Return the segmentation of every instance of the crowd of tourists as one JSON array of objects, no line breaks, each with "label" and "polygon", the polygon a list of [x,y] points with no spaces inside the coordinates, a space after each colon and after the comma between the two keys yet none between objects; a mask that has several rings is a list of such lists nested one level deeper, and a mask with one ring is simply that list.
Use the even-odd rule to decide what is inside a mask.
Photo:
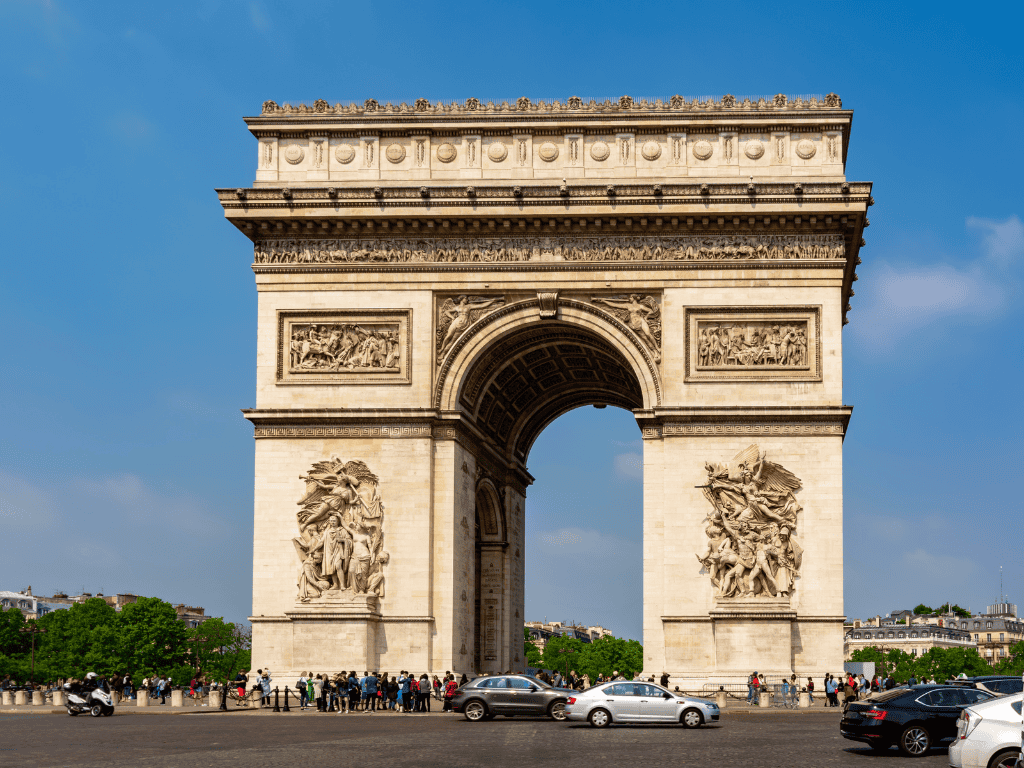
[{"label": "crowd of tourists", "polygon": [[[935,677],[919,680],[913,676],[906,680],[898,682],[891,674],[886,676],[878,675],[870,679],[861,674],[846,673],[837,677],[829,673],[825,675],[821,691],[825,693],[825,707],[840,707],[840,697],[844,703],[865,698],[872,693],[892,689],[902,685],[936,684]],[[755,671],[747,679],[748,694],[746,700],[748,704],[758,704],[761,691],[769,691],[771,687],[763,675]],[[779,686],[779,693],[787,700],[796,700],[801,692],[801,687],[794,674],[789,679],[783,678],[782,682],[773,684]],[[814,701],[815,683],[809,676],[803,688],[809,695],[809,701],[813,705]]]},{"label": "crowd of tourists", "polygon": [[[388,711],[399,713],[430,712],[432,699],[442,703],[443,711],[451,711],[451,698],[459,687],[469,681],[464,674],[458,681],[453,673],[448,672],[441,678],[424,673],[419,676],[404,670],[395,675],[366,671],[361,676],[355,671],[334,673],[303,673],[284,693],[286,697],[291,693],[297,697],[300,710],[314,709],[318,711],[344,713]],[[237,687],[239,696],[244,696],[247,690],[259,689],[263,706],[271,706],[272,680],[269,670],[260,669],[251,678],[247,670],[240,671],[231,685]],[[278,699],[283,692],[279,687],[277,691]]]}]

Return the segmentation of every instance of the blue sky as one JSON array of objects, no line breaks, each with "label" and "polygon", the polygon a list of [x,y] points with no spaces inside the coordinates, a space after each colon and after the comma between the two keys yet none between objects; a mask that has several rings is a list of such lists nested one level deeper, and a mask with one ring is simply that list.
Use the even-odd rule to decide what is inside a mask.
[{"label": "blue sky", "polygon": [[[857,407],[845,445],[845,568],[847,613],[859,617],[946,598],[977,609],[996,598],[1001,564],[1010,597],[1023,604],[1021,471],[1021,265],[1024,260],[1021,53],[1014,26],[994,14],[944,3],[585,3],[308,3],[0,2],[0,58],[5,76],[0,131],[6,149],[0,191],[4,230],[0,314],[7,331],[0,381],[3,429],[0,433],[0,588],[130,591],[198,605],[234,620],[248,615],[251,596],[252,431],[237,410],[254,404],[255,298],[249,243],[223,220],[212,189],[252,184],[255,143],[241,120],[268,99],[286,102],[479,98],[749,95],[838,93],[855,112],[847,175],[874,182],[876,200],[845,343],[845,401]],[[642,535],[639,432],[629,413],[585,408],[549,426],[534,448],[527,518],[527,616],[600,623],[639,639]],[[566,574],[580,574],[603,551],[620,553],[604,571],[602,589],[585,579],[566,588]]]}]

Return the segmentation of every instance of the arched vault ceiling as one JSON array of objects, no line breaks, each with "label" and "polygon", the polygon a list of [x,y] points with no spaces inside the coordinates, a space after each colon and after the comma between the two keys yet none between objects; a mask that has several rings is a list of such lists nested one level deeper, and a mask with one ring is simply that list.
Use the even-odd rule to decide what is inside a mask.
[{"label": "arched vault ceiling", "polygon": [[643,407],[643,400],[640,385],[628,363],[614,347],[596,335],[571,325],[551,320],[505,336],[483,354],[468,373],[460,397],[460,403],[479,428],[499,446],[524,462],[533,442],[547,424],[568,410],[588,404],[609,404],[629,410]]}]

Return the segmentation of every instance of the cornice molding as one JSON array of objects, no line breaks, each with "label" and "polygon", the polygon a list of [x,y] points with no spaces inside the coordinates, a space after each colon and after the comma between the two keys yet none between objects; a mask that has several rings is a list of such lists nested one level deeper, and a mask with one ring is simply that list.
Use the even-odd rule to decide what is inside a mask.
[{"label": "cornice molding", "polygon": [[511,100],[482,102],[474,96],[463,101],[440,101],[433,103],[424,98],[416,99],[412,105],[403,102],[396,106],[389,102],[382,105],[375,99],[367,98],[361,106],[353,102],[346,106],[339,102],[333,105],[320,98],[311,105],[286,103],[282,106],[271,100],[263,102],[261,116],[245,118],[251,126],[262,118],[309,119],[392,119],[399,117],[430,120],[438,117],[505,118],[512,116],[538,117],[547,115],[593,117],[652,115],[662,116],[697,113],[728,114],[732,116],[820,113],[852,115],[852,111],[842,110],[842,100],[836,93],[824,95],[792,96],[785,95],[736,97],[730,94],[719,97],[700,97],[688,99],[679,95],[664,99],[635,98],[628,95],[601,101],[573,96],[560,100],[533,102],[528,96]]}]

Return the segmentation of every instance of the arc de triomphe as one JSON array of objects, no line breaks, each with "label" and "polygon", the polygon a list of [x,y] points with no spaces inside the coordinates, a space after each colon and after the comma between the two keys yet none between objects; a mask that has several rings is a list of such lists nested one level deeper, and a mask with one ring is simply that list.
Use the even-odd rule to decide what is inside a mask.
[{"label": "arc de triomphe", "polygon": [[[842,669],[842,443],[852,408],[842,404],[842,339],[872,186],[844,177],[852,114],[831,94],[823,98],[586,101],[457,103],[264,105],[261,115],[245,119],[258,142],[256,180],[252,188],[217,190],[227,219],[254,242],[258,319],[256,408],[244,411],[256,435],[252,662],[282,675],[348,669],[481,672],[523,668],[526,463],[532,444],[547,424],[573,407],[608,404],[633,411],[643,436],[643,585],[645,672],[670,672],[675,685],[734,680],[750,672],[809,675]],[[595,589],[592,576],[565,589]]]}]

